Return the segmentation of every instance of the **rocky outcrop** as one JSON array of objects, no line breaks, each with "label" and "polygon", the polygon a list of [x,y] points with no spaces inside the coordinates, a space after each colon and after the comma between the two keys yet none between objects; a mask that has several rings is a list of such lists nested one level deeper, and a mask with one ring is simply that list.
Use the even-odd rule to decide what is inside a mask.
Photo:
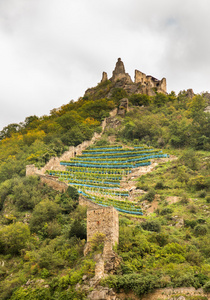
[{"label": "rocky outcrop", "polygon": [[107,73],[105,72],[102,73],[102,78],[101,83],[106,82],[108,79]]},{"label": "rocky outcrop", "polygon": [[124,64],[121,60],[121,58],[118,58],[118,60],[116,64],[115,69],[114,69],[112,77],[109,79],[113,82],[117,82],[116,81],[124,79],[124,81],[128,83],[132,83],[132,81],[130,76],[127,72],[126,74]]},{"label": "rocky outcrop", "polygon": [[113,290],[114,289],[110,289],[107,287],[98,286],[97,289],[96,289],[89,293],[88,297],[87,298],[87,299],[94,300],[116,300],[120,299],[118,298]]},{"label": "rocky outcrop", "polygon": [[126,98],[124,98],[120,100],[120,104],[117,112],[118,115],[125,116],[125,115],[128,110],[128,99]]},{"label": "rocky outcrop", "polygon": [[195,94],[194,95],[193,89],[188,89],[186,93],[186,96],[191,99],[193,98]]}]

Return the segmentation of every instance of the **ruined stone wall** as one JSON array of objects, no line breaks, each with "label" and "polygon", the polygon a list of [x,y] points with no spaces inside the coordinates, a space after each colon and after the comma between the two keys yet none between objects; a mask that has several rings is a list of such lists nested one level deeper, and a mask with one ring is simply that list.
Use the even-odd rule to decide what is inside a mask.
[{"label": "ruined stone wall", "polygon": [[58,191],[61,192],[65,192],[67,190],[68,186],[65,182],[63,182],[59,181],[54,178],[53,178],[50,176],[43,175],[39,175],[40,177],[41,182],[44,184],[46,184],[53,189]]},{"label": "ruined stone wall", "polygon": [[87,244],[95,234],[100,232],[106,235],[106,241],[108,241],[112,246],[119,242],[119,220],[118,213],[116,209],[112,207],[104,207],[104,208],[88,210],[87,213]]},{"label": "ruined stone wall", "polygon": [[146,80],[147,82],[146,76],[147,75],[143,73],[138,70],[135,70],[135,83],[139,83],[147,85],[146,84]]},{"label": "ruined stone wall", "polygon": [[[156,88],[158,93],[159,92],[165,93],[167,92],[166,79],[167,78],[163,78],[160,80],[157,79],[152,76],[149,75],[145,76],[147,75],[143,73],[138,70],[135,70],[135,81],[134,81],[136,84],[141,83],[141,85],[146,86],[150,88]],[[146,93],[149,95],[151,95],[148,92]]]},{"label": "ruined stone wall", "polygon": [[89,209],[100,209],[101,207],[101,206],[95,203],[81,195],[79,197],[79,205],[87,207]]},{"label": "ruined stone wall", "polygon": [[37,174],[38,170],[37,166],[36,168],[34,164],[31,165],[27,165],[26,168],[26,176],[32,176]]}]

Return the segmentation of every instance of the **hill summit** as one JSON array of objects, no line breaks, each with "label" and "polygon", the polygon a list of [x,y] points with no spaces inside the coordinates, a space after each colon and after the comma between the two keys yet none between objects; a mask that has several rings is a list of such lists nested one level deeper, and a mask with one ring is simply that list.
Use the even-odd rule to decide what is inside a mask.
[{"label": "hill summit", "polygon": [[[146,75],[146,74],[138,70],[135,70],[135,72],[134,83],[131,78],[131,77],[125,70],[124,64],[121,59],[122,58],[118,58],[115,68],[113,71],[112,76],[108,81],[108,76],[106,72],[103,72],[102,75],[101,84],[108,82],[112,82],[113,88],[123,88],[129,95],[134,94],[145,94],[149,96],[155,96],[157,92],[167,94],[166,82],[166,78],[161,78],[163,79],[159,80],[154,77],[150,75]],[[94,92],[94,88],[93,88],[86,90],[85,95],[87,97],[93,94]],[[109,94],[106,96],[108,97],[111,95]]]}]

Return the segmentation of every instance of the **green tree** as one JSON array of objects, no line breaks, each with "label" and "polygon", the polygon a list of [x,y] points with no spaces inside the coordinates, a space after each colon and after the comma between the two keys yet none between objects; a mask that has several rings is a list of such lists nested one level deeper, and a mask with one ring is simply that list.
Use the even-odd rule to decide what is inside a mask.
[{"label": "green tree", "polygon": [[133,94],[129,97],[129,101],[134,105],[139,106],[145,105],[143,106],[148,106],[150,103],[150,97],[148,95],[144,94]]},{"label": "green tree", "polygon": [[0,229],[0,249],[1,253],[5,254],[9,253],[13,254],[17,254],[21,252],[19,251],[24,248],[26,244],[26,243],[29,239],[30,235],[30,231],[28,225],[20,222],[16,222],[18,223],[11,224]]},{"label": "green tree", "polygon": [[45,199],[36,205],[33,211],[30,222],[30,227],[33,232],[37,232],[40,230],[41,230],[45,223],[46,223],[53,220],[61,211],[61,209],[58,204],[48,199]]},{"label": "green tree", "polygon": [[168,98],[165,94],[161,93],[157,93],[153,98],[152,100],[155,106],[160,107],[166,104],[167,101],[168,103]]}]

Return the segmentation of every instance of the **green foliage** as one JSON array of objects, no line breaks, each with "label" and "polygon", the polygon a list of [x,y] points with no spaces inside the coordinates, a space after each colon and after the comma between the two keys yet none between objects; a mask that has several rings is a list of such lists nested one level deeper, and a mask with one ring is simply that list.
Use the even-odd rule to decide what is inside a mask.
[{"label": "green foliage", "polygon": [[10,253],[11,254],[19,254],[22,248],[23,249],[24,248],[30,236],[30,231],[28,225],[18,222],[4,227],[0,229],[0,252],[4,254]]},{"label": "green foliage", "polygon": [[91,249],[93,251],[102,251],[103,249],[106,236],[105,234],[101,233],[96,233],[92,238],[90,241]]},{"label": "green foliage", "polygon": [[167,215],[172,213],[173,211],[174,210],[168,207],[167,207],[165,208],[164,208],[161,210],[160,215]]},{"label": "green foliage", "polygon": [[133,94],[129,97],[129,101],[132,102],[130,103],[136,106],[142,106],[140,105],[148,106],[150,103],[150,97],[148,95],[144,94]]},{"label": "green foliage", "polygon": [[117,105],[118,105],[120,100],[128,96],[127,92],[122,88],[114,88],[112,92],[111,98],[112,98]]},{"label": "green foliage", "polygon": [[10,138],[12,135],[13,134],[19,131],[21,127],[20,124],[14,123],[10,124],[8,126],[4,127],[0,133],[0,140],[7,138]]},{"label": "green foliage", "polygon": [[166,95],[162,93],[157,93],[156,96],[154,96],[152,100],[155,106],[160,107],[165,105],[165,104],[168,100],[168,99],[167,95]]},{"label": "green foliage", "polygon": [[152,202],[154,200],[155,196],[156,193],[154,189],[150,189],[142,198],[141,200],[149,200],[147,201]]},{"label": "green foliage", "polygon": [[77,201],[78,201],[79,197],[79,194],[76,188],[71,186],[68,186],[66,193],[67,195],[68,193],[68,195],[72,200]]},{"label": "green foliage", "polygon": [[202,175],[198,175],[196,176],[191,178],[190,182],[191,186],[197,190],[209,189],[210,187],[210,181],[209,177],[206,177]]},{"label": "green foliage", "polygon": [[197,220],[186,220],[188,219],[184,220],[184,223],[185,227],[191,227],[193,229],[197,224]]},{"label": "green foliage", "polygon": [[210,291],[210,281],[209,281],[207,282],[206,282],[203,288],[205,293],[209,293]]},{"label": "green foliage", "polygon": [[164,187],[164,185],[162,181],[158,182],[157,182],[155,186],[155,189],[163,189]]},{"label": "green foliage", "polygon": [[53,220],[59,214],[61,210],[59,206],[59,205],[54,202],[49,200],[50,199],[46,199],[44,200],[43,200],[36,205],[33,211],[30,221],[30,228],[32,232],[37,232],[43,228],[44,224],[48,222]]},{"label": "green foliage", "polygon": [[103,120],[104,118],[109,116],[109,111],[113,109],[115,105],[114,106],[114,102],[106,98],[103,98],[103,99],[91,101],[89,101],[83,105],[81,109],[78,111],[81,111],[81,115],[85,118],[89,117],[99,121]]},{"label": "green foliage", "polygon": [[135,274],[128,274],[130,275],[116,276],[113,275],[104,280],[104,284],[105,283],[109,285],[109,287],[115,288],[118,292],[122,289],[124,289],[126,293],[132,289],[137,296],[142,296],[142,295],[153,291],[154,289],[158,284],[158,277],[153,275],[148,274],[150,275],[143,274],[145,275]]},{"label": "green foliage", "polygon": [[30,288],[26,289],[22,287],[15,291],[10,299],[13,300],[50,300],[51,298],[50,294],[50,290],[47,288],[42,287],[40,288]]},{"label": "green foliage", "polygon": [[76,236],[76,237],[81,239],[85,239],[87,238],[86,229],[86,225],[84,221],[79,220],[75,220],[72,224],[69,234],[69,238]]},{"label": "green foliage", "polygon": [[194,229],[194,232],[196,236],[201,236],[206,235],[208,231],[208,227],[205,225],[196,225]]},{"label": "green foliage", "polygon": [[147,221],[142,223],[141,225],[143,229],[149,231],[160,232],[161,230],[161,226],[159,222],[154,220],[149,221],[149,220]]},{"label": "green foliage", "polygon": [[179,159],[181,163],[186,165],[189,168],[194,171],[197,170],[198,170],[199,166],[199,158],[195,151],[192,149],[191,149],[184,151],[184,152],[180,158]]}]

